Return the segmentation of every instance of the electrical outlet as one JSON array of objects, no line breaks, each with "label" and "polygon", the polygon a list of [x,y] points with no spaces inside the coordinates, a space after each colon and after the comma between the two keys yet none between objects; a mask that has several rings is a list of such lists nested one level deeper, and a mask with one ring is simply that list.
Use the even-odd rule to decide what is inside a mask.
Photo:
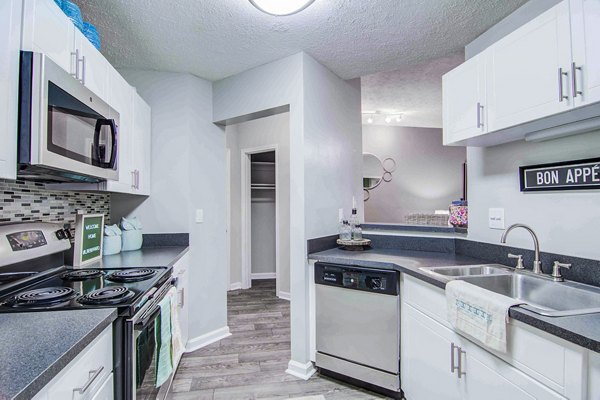
[{"label": "electrical outlet", "polygon": [[195,220],[196,223],[203,223],[204,219],[203,214],[203,209],[196,209]]},{"label": "electrical outlet", "polygon": [[492,229],[498,229],[502,230],[505,229],[505,223],[504,208],[490,208],[489,211],[489,228]]}]

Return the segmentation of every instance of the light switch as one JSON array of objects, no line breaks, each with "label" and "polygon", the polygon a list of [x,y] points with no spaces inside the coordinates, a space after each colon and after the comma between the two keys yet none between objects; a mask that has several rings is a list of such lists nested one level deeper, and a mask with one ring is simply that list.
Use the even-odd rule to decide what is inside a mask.
[{"label": "light switch", "polygon": [[502,230],[505,229],[505,222],[504,209],[502,208],[490,208],[489,211],[489,228],[494,229],[498,229]]},{"label": "light switch", "polygon": [[203,223],[204,218],[203,215],[203,209],[196,209],[196,213],[195,218],[196,223]]}]

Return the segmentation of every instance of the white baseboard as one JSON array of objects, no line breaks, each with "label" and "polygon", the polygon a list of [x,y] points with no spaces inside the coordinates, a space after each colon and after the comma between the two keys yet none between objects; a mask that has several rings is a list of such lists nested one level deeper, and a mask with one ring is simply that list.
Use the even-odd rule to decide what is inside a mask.
[{"label": "white baseboard", "polygon": [[290,293],[288,292],[279,291],[278,296],[281,299],[290,301],[291,299]]},{"label": "white baseboard", "polygon": [[234,282],[236,283],[231,283],[229,289],[230,291],[234,290],[238,290],[242,288],[242,286],[241,282]]},{"label": "white baseboard", "polygon": [[271,273],[251,273],[251,280],[274,279],[276,279],[276,273],[274,272]]},{"label": "white baseboard", "polygon": [[310,361],[305,364],[303,364],[293,360],[290,360],[288,364],[288,368],[286,371],[286,373],[305,380],[308,380],[316,371],[312,362]]},{"label": "white baseboard", "polygon": [[198,337],[194,338],[188,340],[185,351],[186,353],[194,351],[213,343],[225,338],[231,336],[228,325],[224,327],[213,331],[212,331]]}]

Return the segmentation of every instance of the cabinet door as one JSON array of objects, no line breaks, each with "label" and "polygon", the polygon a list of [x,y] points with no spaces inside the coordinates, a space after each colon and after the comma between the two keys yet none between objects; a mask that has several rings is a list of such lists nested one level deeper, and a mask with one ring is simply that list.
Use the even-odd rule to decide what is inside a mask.
[{"label": "cabinet door", "polygon": [[189,280],[189,254],[185,254],[174,266],[174,273],[177,277],[178,304],[179,308],[179,321],[183,344],[186,345],[189,336],[188,332],[189,318],[189,292],[188,288]]},{"label": "cabinet door", "polygon": [[457,374],[451,372],[451,354],[452,348],[451,344],[456,336],[454,333],[405,303],[403,303],[401,365],[401,383],[407,399],[443,399],[448,400],[461,399],[462,379],[458,379]]},{"label": "cabinet door", "polygon": [[113,374],[111,373],[102,385],[94,395],[93,394],[92,400],[114,400],[114,383]]},{"label": "cabinet door", "polygon": [[21,18],[22,0],[2,0],[0,4],[0,35],[3,39],[0,43],[0,87],[0,121],[3,121],[0,125],[0,178],[11,179],[16,179],[16,172],[18,101],[19,64],[21,29]]},{"label": "cabinet door", "polygon": [[589,104],[600,101],[600,50],[598,44],[598,38],[600,38],[600,0],[571,0],[573,63],[571,73],[575,73],[575,91],[571,91],[575,98],[575,106]]},{"label": "cabinet door", "polygon": [[[474,354],[474,351],[467,349],[465,356],[464,399],[478,400],[482,399],[491,400],[553,400],[564,399],[566,398],[549,389],[488,353]],[[470,345],[471,350],[475,345]]]},{"label": "cabinet door", "polygon": [[110,65],[104,57],[79,30],[75,30],[75,47],[79,49],[80,57],[80,77],[85,86],[105,101],[108,101],[107,95],[108,89],[108,76]]},{"label": "cabinet door", "polygon": [[72,53],[75,51],[74,40],[75,42],[75,27],[70,20],[52,0],[30,0],[22,2],[24,5],[23,16],[22,50],[44,53],[68,73],[75,73],[75,58]]},{"label": "cabinet door", "polygon": [[485,85],[486,71],[485,52],[467,61],[443,76],[443,131],[444,145],[452,144],[461,140],[477,136],[486,132],[486,123],[485,113],[487,109],[486,104],[486,89]]},{"label": "cabinet door", "polygon": [[136,93],[134,95],[134,144],[133,148],[134,156],[135,184],[135,190],[138,194],[145,195],[150,195],[151,159],[151,109],[143,99]]},{"label": "cabinet door", "polygon": [[488,100],[489,132],[513,126],[567,110],[572,106],[572,97],[570,93],[570,72],[571,58],[569,8],[568,0],[565,0],[499,41],[489,48],[488,89]]},{"label": "cabinet door", "polygon": [[133,155],[134,137],[133,128],[134,124],[133,113],[133,98],[134,90],[115,69],[111,66],[108,74],[109,78],[108,85],[108,102],[113,109],[118,113],[118,159],[119,181],[107,181],[107,190],[116,192],[129,193],[133,193],[134,181]]}]

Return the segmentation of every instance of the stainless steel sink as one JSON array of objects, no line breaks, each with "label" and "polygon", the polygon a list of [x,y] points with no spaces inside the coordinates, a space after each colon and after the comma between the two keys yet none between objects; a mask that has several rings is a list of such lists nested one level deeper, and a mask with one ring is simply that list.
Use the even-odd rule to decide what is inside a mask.
[{"label": "stainless steel sink", "polygon": [[465,281],[480,287],[527,303],[521,307],[541,315],[555,317],[587,314],[600,312],[600,288],[573,282],[558,283],[548,279],[519,272],[508,275],[474,276],[460,278]]},{"label": "stainless steel sink", "polygon": [[475,276],[498,275],[511,274],[514,270],[498,264],[491,264],[487,265],[474,265],[454,266],[432,267],[422,267],[419,269],[434,275],[438,275],[447,279],[458,279],[464,277]]}]

